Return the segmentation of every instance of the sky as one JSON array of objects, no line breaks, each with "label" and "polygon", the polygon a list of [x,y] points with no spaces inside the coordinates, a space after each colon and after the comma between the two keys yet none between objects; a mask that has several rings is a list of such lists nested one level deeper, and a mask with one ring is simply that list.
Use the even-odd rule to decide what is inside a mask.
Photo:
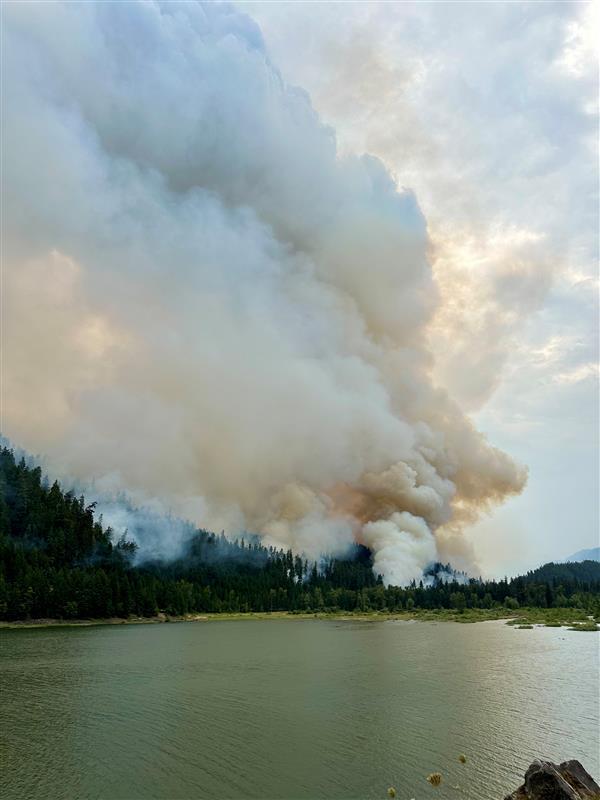
[{"label": "sky", "polygon": [[598,75],[599,3],[324,3],[248,2],[239,5],[259,22],[268,48],[288,80],[307,90],[318,113],[335,128],[341,150],[373,153],[384,161],[400,185],[413,188],[426,218],[433,246],[433,266],[445,300],[433,328],[438,376],[493,441],[530,468],[527,488],[470,530],[483,570],[498,576],[599,544],[598,400]]},{"label": "sky", "polygon": [[597,5],[570,3],[124,3],[7,3],[3,5],[3,254],[2,431],[16,444],[41,457],[48,470],[99,500],[106,522],[133,531],[143,554],[175,556],[187,529],[176,517],[233,535],[250,529],[269,543],[309,554],[342,553],[357,539],[373,549],[376,568],[388,582],[407,583],[437,559],[485,576],[512,574],[598,543],[598,122]]}]

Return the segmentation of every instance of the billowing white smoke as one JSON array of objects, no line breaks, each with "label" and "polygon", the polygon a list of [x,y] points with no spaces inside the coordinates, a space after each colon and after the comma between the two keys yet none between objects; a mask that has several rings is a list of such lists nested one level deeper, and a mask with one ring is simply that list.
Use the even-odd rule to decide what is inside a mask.
[{"label": "billowing white smoke", "polygon": [[405,585],[417,576],[421,575],[424,566],[434,561],[436,557],[436,545],[430,529],[423,518],[414,516],[409,512],[393,512],[389,518],[366,523],[362,531],[365,544],[375,552],[374,569],[377,573],[384,574],[389,582],[396,585]]},{"label": "billowing white smoke", "polygon": [[434,358],[425,347],[426,329],[439,301],[426,256],[426,225],[412,193],[398,189],[382,163],[371,157],[338,159],[334,132],[319,121],[305,92],[286,85],[266,54],[259,30],[249,18],[222,4],[131,3],[11,4],[4,9],[5,318],[5,432],[32,451],[45,451],[55,466],[81,478],[110,479],[115,486],[156,498],[178,515],[231,534],[246,529],[310,555],[339,552],[356,539],[374,549],[376,569],[392,582],[407,583],[454,540],[459,523],[522,488],[526,472],[489,444],[430,378]]}]

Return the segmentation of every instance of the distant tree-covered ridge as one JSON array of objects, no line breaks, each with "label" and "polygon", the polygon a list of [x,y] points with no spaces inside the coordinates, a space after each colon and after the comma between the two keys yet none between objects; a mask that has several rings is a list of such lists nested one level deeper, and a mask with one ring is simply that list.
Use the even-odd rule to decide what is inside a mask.
[{"label": "distant tree-covered ridge", "polygon": [[551,562],[543,565],[529,572],[524,576],[524,580],[531,582],[540,582],[559,583],[564,581],[577,580],[592,583],[599,580],[600,572],[600,562],[593,560],[586,560],[579,562],[573,562],[557,563]]},{"label": "distant tree-covered ridge", "polygon": [[499,605],[513,610],[522,606],[583,608],[597,614],[600,609],[600,563],[548,564],[513,580],[482,581],[455,574],[448,565],[432,565],[426,580],[404,588],[383,585],[381,578],[374,575],[370,552],[358,545],[350,559],[325,559],[318,565],[290,552],[264,546],[256,539],[233,541],[199,529],[192,538],[184,557],[174,561],[135,564],[135,545],[122,537],[115,543],[112,532],[94,518],[94,506],[42,478],[41,468],[16,460],[11,449],[0,448],[0,619],[57,618],[61,619],[154,616],[160,611],[177,616],[193,612],[346,611],[495,608]]}]

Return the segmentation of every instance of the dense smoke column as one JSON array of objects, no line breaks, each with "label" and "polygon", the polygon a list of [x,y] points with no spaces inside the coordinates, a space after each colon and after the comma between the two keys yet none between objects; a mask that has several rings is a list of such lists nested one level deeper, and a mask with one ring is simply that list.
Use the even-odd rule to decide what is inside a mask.
[{"label": "dense smoke column", "polygon": [[[356,539],[374,549],[375,567],[390,582],[407,583],[437,557],[440,541],[457,541],[456,530],[482,510],[521,490],[527,474],[507,456],[490,446],[431,377],[433,358],[424,341],[439,299],[426,256],[426,225],[412,192],[398,188],[382,163],[370,156],[338,158],[334,132],[320,122],[303,90],[287,86],[267,55],[257,25],[234,9],[215,4],[12,4],[5,9],[5,417],[6,433],[34,452],[47,452],[54,465],[107,491],[128,490],[138,503],[147,500],[210,529],[257,531],[269,541],[312,555],[341,553]],[[166,525],[164,553],[173,550]]]}]

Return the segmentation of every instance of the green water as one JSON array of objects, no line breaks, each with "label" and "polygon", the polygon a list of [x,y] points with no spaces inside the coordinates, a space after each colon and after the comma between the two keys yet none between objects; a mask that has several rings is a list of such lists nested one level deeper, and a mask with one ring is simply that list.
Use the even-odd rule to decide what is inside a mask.
[{"label": "green water", "polygon": [[[533,757],[544,756],[556,760],[577,757],[598,778],[598,635],[557,629],[516,630],[499,622],[462,625],[449,623],[359,622],[283,619],[152,625],[2,631],[0,635],[2,662],[1,707],[1,797],[5,800],[80,798],[195,798],[386,798],[386,787],[395,785],[399,798],[459,798],[499,800],[515,786]],[[432,771],[441,771],[445,780],[440,788],[431,787],[424,779]],[[467,765],[458,764],[459,753],[467,754]]]}]

